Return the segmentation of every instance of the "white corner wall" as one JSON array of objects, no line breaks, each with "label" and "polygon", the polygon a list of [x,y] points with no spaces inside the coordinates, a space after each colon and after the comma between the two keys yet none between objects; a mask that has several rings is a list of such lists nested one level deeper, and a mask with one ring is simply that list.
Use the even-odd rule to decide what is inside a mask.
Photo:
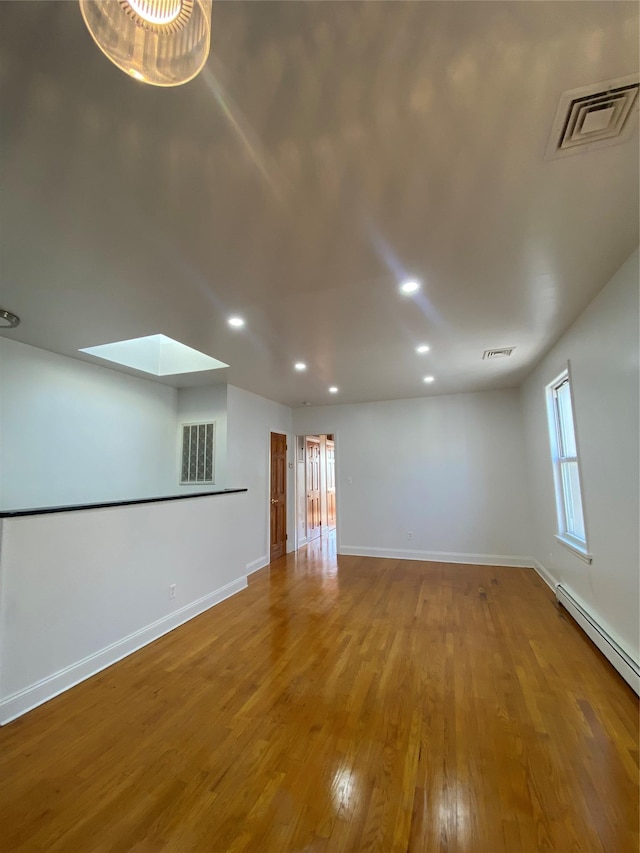
[{"label": "white corner wall", "polygon": [[513,390],[431,397],[378,403],[301,408],[294,411],[293,431],[297,434],[336,433],[336,448],[338,552],[422,559],[531,565],[523,434],[519,393]]},{"label": "white corner wall", "polygon": [[228,384],[227,389],[227,488],[248,488],[247,512],[242,536],[250,555],[246,571],[251,572],[269,563],[269,507],[270,489],[269,470],[270,448],[270,432],[286,433],[288,440],[287,518],[288,552],[295,549],[294,469],[290,465],[296,457],[292,433],[292,410],[288,407]]},{"label": "white corner wall", "polygon": [[176,389],[29,346],[6,338],[0,338],[0,509],[11,509],[128,499],[175,493],[177,489],[175,465],[177,393]]},{"label": "white corner wall", "polygon": [[[533,554],[552,584],[562,583],[629,656],[639,662],[640,603],[639,496],[639,263],[637,249],[523,384],[522,399],[529,464],[528,481],[532,499]],[[555,499],[546,414],[545,388],[566,366],[570,362],[588,547],[594,559],[590,566],[556,541]]]},{"label": "white corner wall", "polygon": [[178,389],[177,404],[178,432],[176,438],[176,492],[203,491],[203,485],[179,485],[182,432],[182,424],[215,421],[214,485],[208,488],[219,489],[225,488],[227,459],[227,384],[213,385]]}]

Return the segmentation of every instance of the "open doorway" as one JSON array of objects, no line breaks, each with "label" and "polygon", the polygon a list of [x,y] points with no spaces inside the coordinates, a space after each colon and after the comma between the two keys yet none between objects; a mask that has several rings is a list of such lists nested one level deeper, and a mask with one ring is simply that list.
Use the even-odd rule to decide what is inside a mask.
[{"label": "open doorway", "polygon": [[297,547],[302,546],[336,529],[336,483],[335,460],[335,437],[332,433],[311,435],[296,436],[296,501]]}]

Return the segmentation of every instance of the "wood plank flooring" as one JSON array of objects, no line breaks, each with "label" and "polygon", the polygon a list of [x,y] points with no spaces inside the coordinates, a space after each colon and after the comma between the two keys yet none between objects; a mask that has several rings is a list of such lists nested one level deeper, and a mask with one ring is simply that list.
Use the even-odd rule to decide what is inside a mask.
[{"label": "wood plank flooring", "polygon": [[532,570],[340,557],[322,540],[254,575],[248,589],[63,695],[0,730],[0,850],[9,851],[230,853],[464,851],[487,853],[534,851],[634,853],[638,850],[638,703],[634,694],[575,625]]}]

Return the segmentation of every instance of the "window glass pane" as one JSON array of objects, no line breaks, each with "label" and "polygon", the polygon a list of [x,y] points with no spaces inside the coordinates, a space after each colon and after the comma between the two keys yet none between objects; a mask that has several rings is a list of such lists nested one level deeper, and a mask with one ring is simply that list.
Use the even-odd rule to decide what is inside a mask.
[{"label": "window glass pane", "polygon": [[192,482],[197,482],[197,451],[198,441],[197,426],[192,426],[190,429],[190,435],[191,439],[190,450],[189,473],[188,481]]},{"label": "window glass pane", "polygon": [[561,387],[557,389],[557,398],[558,414],[560,437],[560,456],[576,457],[577,456],[569,383],[565,382]]},{"label": "window glass pane", "polygon": [[183,443],[182,458],[181,481],[185,483],[188,479],[189,471],[189,436],[190,434],[188,426],[183,426]]},{"label": "window glass pane", "polygon": [[205,441],[206,427],[204,423],[197,426],[198,434],[198,444],[196,480],[200,482],[205,479],[204,470],[205,472],[205,453],[206,439]]},{"label": "window glass pane", "polygon": [[214,482],[215,432],[215,422],[198,424],[182,425],[182,447],[181,482],[188,483]]},{"label": "window glass pane", "polygon": [[206,443],[205,468],[204,477],[206,481],[212,481],[213,477],[213,432],[214,430],[212,422],[206,425]]},{"label": "window glass pane", "polygon": [[585,543],[585,531],[579,481],[578,465],[577,461],[561,462],[561,473],[562,479],[567,532]]}]

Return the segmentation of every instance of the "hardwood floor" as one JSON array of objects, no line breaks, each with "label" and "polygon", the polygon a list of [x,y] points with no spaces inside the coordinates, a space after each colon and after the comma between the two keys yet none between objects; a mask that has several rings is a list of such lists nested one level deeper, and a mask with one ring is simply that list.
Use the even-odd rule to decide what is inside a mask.
[{"label": "hardwood floor", "polygon": [[68,853],[177,851],[284,853],[291,851],[469,851],[476,853],[535,851],[634,853],[638,850],[638,703],[634,694],[568,617],[533,570],[449,565],[336,556],[324,539],[254,575],[248,589],[79,686],[0,730],[0,848],[4,851],[64,851]]}]

